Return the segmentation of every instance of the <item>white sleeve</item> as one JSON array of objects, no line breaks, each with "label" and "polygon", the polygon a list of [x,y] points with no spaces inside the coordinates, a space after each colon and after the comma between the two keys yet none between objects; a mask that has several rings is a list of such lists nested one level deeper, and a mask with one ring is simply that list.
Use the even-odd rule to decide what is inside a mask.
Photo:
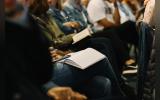
[{"label": "white sleeve", "polygon": [[87,10],[90,20],[94,23],[106,17],[105,6],[104,2],[101,0],[91,0],[87,8]]},{"label": "white sleeve", "polygon": [[154,14],[155,6],[155,0],[150,0],[147,4],[145,9],[143,21],[149,24],[152,24],[153,23],[153,19],[152,19]]}]

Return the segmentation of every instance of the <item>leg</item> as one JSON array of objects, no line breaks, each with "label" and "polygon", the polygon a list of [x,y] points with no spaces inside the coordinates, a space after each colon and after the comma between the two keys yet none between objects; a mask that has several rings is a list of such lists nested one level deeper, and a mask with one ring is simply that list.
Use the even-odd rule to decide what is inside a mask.
[{"label": "leg", "polygon": [[79,87],[82,83],[83,85],[85,81],[86,82],[96,76],[101,76],[108,77],[111,81],[113,84],[112,83],[113,91],[114,94],[118,94],[122,95],[121,94],[119,83],[113,70],[112,69],[112,68],[108,60],[106,59],[104,60],[103,60],[95,64],[87,69],[83,70],[70,66],[60,63],[57,63],[55,67],[54,65],[54,72],[52,80],[54,82],[58,85],[61,86],[69,86],[73,88]]},{"label": "leg", "polygon": [[110,40],[110,39],[102,37],[97,37],[99,38],[95,37],[97,38],[91,38],[87,43],[89,48],[91,46],[92,47],[104,54],[106,55],[109,60],[116,75],[116,76],[120,83],[122,82],[121,73],[122,68],[119,67],[121,66],[118,66],[116,55],[114,50],[112,46],[112,44]]},{"label": "leg", "polygon": [[92,99],[90,100],[94,99],[107,98],[111,97],[111,83],[109,79],[105,77],[101,76],[97,76],[93,78],[81,85],[79,89],[78,90],[87,95],[89,100]]},{"label": "leg", "polygon": [[94,34],[93,33],[93,37],[105,37],[110,39],[111,41],[111,43],[116,54],[117,59],[120,72],[121,72],[122,68],[121,66],[123,66],[126,60],[129,59],[129,52],[128,52],[126,44],[120,39],[115,30],[116,29],[110,28],[112,29],[106,29],[103,31],[98,32]]},{"label": "leg", "polygon": [[120,38],[127,43],[129,43],[133,44],[137,46],[138,44],[139,37],[138,34],[136,27],[136,23],[132,21],[129,21],[125,22],[126,23],[120,25],[120,26],[116,28],[116,31]]},{"label": "leg", "polygon": [[103,60],[104,61],[101,61],[95,64],[87,69],[83,70],[76,68],[75,67],[60,63],[56,63],[53,69],[53,76],[52,80],[57,84],[61,86],[68,86],[75,87],[83,83],[83,82],[88,80],[92,78],[97,75],[101,75],[105,76],[106,72],[104,71],[106,64],[107,63]]}]

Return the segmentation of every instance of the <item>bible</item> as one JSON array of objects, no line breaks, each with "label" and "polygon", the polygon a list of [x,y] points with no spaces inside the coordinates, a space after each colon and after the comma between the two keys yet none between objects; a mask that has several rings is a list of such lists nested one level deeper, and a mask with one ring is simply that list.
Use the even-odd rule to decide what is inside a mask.
[{"label": "bible", "polygon": [[68,54],[71,56],[60,61],[59,62],[74,66],[75,67],[79,68],[84,70],[85,69],[102,60],[106,58],[107,57],[98,51],[92,48],[86,48],[86,49],[73,53]]}]

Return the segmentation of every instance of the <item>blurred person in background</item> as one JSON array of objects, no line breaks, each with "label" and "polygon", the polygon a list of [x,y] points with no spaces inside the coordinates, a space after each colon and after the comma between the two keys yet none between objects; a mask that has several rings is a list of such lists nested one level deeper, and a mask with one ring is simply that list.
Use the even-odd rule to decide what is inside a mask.
[{"label": "blurred person in background", "polygon": [[[16,5],[17,2],[14,0],[6,0],[5,5],[6,3],[5,10],[6,15],[5,28],[7,41],[6,44],[6,65],[7,63],[6,70],[6,83],[7,87],[6,90],[6,94],[7,100],[49,100],[49,99],[44,92],[42,88],[42,84],[43,85],[51,79],[52,75],[52,70],[53,66],[51,62],[51,57],[48,48],[50,44],[43,34],[39,31],[39,28],[31,16],[29,15],[28,10],[29,5],[34,1],[32,0],[24,0],[23,3],[24,10],[19,13],[19,9],[18,11]],[[62,100],[63,98],[66,100],[69,98],[67,97],[72,97],[75,99],[82,100],[86,99],[86,97],[78,93],[73,91],[70,87],[54,87],[56,85],[51,85],[55,88],[51,90],[51,94],[47,94],[53,98],[57,98]],[[63,95],[61,94],[67,94],[65,95],[61,96]]]},{"label": "blurred person in background", "polygon": [[[129,59],[128,56],[125,44],[127,42],[132,43],[137,45],[138,42],[137,37],[137,33],[135,29],[135,25],[131,22],[127,22],[127,23],[120,28],[119,28],[120,30],[113,33],[113,30],[112,32],[105,30],[104,32],[103,27],[102,27],[96,23],[96,24],[93,23],[91,18],[93,17],[89,16],[88,17],[88,12],[93,12],[93,16],[97,16],[101,14],[95,14],[99,12],[99,13],[103,11],[96,11],[96,7],[104,4],[101,4],[93,3],[98,6],[94,6],[93,4],[93,10],[91,6],[90,8],[92,9],[87,12],[85,8],[80,4],[83,3],[79,0],[68,0],[64,3],[63,7],[64,6],[63,8],[66,15],[69,20],[72,21],[72,20],[76,21],[80,23],[81,29],[79,30],[81,30],[89,26],[93,26],[92,28],[94,33],[96,33],[92,35],[95,37],[106,37],[111,39],[113,46],[115,50],[120,58],[118,61],[120,61],[120,66],[123,66],[125,63],[125,59],[126,61],[127,66],[128,65],[135,62],[133,59]],[[125,32],[124,33],[124,28],[121,28],[124,27],[125,27],[127,26],[127,28],[125,30],[128,29],[128,30],[132,30],[132,32],[131,34],[127,34],[127,32]],[[125,33],[128,35],[129,36],[123,36],[125,35],[119,37],[116,32],[120,33],[120,32],[124,34]],[[115,16],[114,18],[118,21],[120,21],[120,18],[118,18],[118,14],[120,13],[115,13],[116,18]],[[109,28],[113,26],[112,25],[114,26],[114,24],[108,22]],[[90,2],[94,2],[94,0],[90,0],[89,3],[90,5]],[[111,15],[106,15],[112,17],[112,12]],[[107,28],[107,24],[105,22],[105,24]],[[126,58],[127,59],[129,60],[127,62]],[[107,11],[109,10],[111,9],[107,9]],[[132,25],[128,25],[128,24],[132,23],[130,24]],[[136,37],[133,39],[131,38]],[[122,30],[123,30],[123,32],[121,32]],[[125,42],[125,43],[122,42],[126,41]],[[98,1],[99,2],[102,0]],[[115,25],[116,27],[116,24]],[[110,34],[107,34],[108,33]],[[125,41],[122,41],[123,40]],[[120,45],[117,45],[118,44]]]},{"label": "blurred person in background", "polygon": [[155,26],[155,0],[145,0],[144,3],[145,7],[146,6],[144,14],[143,21],[144,22],[148,24],[152,27]]},{"label": "blurred person in background", "polygon": [[132,11],[131,9],[127,4],[126,0],[119,0],[117,1],[118,5],[121,18],[121,24],[128,21],[132,21],[133,23],[134,25],[136,21],[136,20],[135,16]]},{"label": "blurred person in background", "polygon": [[79,23],[75,21],[71,21],[67,20],[68,19],[64,17],[62,12],[61,11],[63,10],[62,3],[63,5],[63,0],[48,0],[49,6],[49,10],[46,12],[51,15],[55,18],[55,20],[56,22],[60,28],[65,34],[74,33],[74,31],[80,27],[80,24]]},{"label": "blurred person in background", "polygon": [[[41,85],[51,78],[51,74],[52,72],[51,70],[50,55],[48,51],[47,43],[45,44],[41,36],[40,32],[35,24],[32,20],[28,15],[27,8],[28,4],[33,0],[30,0],[27,2],[24,1],[26,5],[22,6],[27,9],[25,10],[20,9],[22,10],[17,9],[17,4],[16,0],[5,0],[5,13],[6,17],[5,22],[6,40],[6,55],[6,61],[7,63],[6,72],[7,90],[6,88],[7,94],[7,100],[12,100],[21,99],[25,100],[32,99],[36,99],[47,100],[47,97],[44,96],[40,89]],[[31,94],[31,90],[35,92],[35,94]]]},{"label": "blurred person in background", "polygon": [[7,16],[12,15],[15,11],[16,13],[16,0],[5,0],[5,13]]},{"label": "blurred person in background", "polygon": [[136,15],[137,11],[139,11],[141,7],[140,1],[138,0],[125,0],[125,1],[132,10],[133,14]]}]

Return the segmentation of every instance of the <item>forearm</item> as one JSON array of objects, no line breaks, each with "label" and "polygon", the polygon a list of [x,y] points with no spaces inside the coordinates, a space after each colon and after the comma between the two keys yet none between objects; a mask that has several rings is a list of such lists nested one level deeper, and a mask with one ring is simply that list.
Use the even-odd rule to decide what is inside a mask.
[{"label": "forearm", "polygon": [[116,26],[120,24],[120,16],[117,3],[115,1],[114,5],[115,9],[114,14],[113,18],[114,17],[115,24]]},{"label": "forearm", "polygon": [[62,48],[67,46],[71,44],[73,41],[72,37],[73,37],[74,34],[68,34],[70,35],[65,35],[61,36],[56,39],[57,40],[55,44],[56,46],[61,48],[62,46]]},{"label": "forearm", "polygon": [[66,35],[73,33],[74,33],[74,28],[68,27],[64,25],[63,26],[62,24],[61,29]]},{"label": "forearm", "polygon": [[114,27],[117,26],[113,23],[109,21],[105,18],[103,19],[99,21],[98,20],[98,24],[99,24],[106,28]]}]

